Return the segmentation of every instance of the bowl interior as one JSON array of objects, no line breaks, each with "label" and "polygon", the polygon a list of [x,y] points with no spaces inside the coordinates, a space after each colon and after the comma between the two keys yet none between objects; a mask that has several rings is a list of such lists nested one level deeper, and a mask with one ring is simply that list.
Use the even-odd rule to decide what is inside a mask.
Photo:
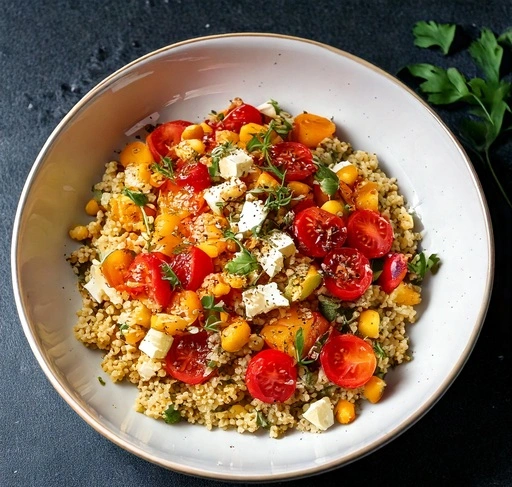
[{"label": "bowl interior", "polygon": [[[382,445],[419,419],[439,398],[459,372],[474,345],[487,308],[492,278],[493,254],[489,220],[481,189],[467,158],[448,130],[425,104],[393,78],[365,62],[343,52],[312,42],[279,36],[246,34],[198,39],[167,47],[126,66],[96,87],[67,115],[43,148],[31,172],[20,201],[13,238],[13,279],[19,312],[28,339],[44,371],[67,402],[97,430],[116,443],[153,462],[186,473],[230,480],[273,480],[314,473],[348,463]],[[442,264],[437,275],[426,282],[420,320],[409,328],[414,361],[389,373],[386,397],[377,405],[364,404],[360,418],[349,426],[338,426],[320,435],[293,433],[280,440],[269,440],[265,434],[250,435],[216,430],[209,432],[201,426],[184,424],[170,426],[136,413],[132,407],[137,391],[132,385],[99,384],[101,353],[86,348],[73,337],[73,327],[80,302],[75,276],[65,258],[76,246],[66,235],[69,228],[84,221],[83,205],[90,195],[91,186],[101,177],[105,165],[144,124],[175,119],[200,120],[213,109],[222,109],[236,95],[255,106],[271,98],[292,114],[308,111],[334,118],[340,136],[357,148],[378,154],[382,168],[397,181],[424,232],[423,249],[440,254]]]}]

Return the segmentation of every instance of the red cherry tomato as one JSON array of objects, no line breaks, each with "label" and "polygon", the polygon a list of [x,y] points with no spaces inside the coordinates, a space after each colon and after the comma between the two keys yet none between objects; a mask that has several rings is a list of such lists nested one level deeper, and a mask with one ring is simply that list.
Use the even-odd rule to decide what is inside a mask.
[{"label": "red cherry tomato", "polygon": [[164,276],[162,266],[165,263],[169,264],[171,259],[163,253],[156,252],[138,254],[134,259],[128,269],[123,288],[133,297],[137,297],[143,294],[160,306],[165,308],[170,302],[172,295],[172,289],[169,282],[163,278]]},{"label": "red cherry tomato", "polygon": [[265,349],[254,356],[249,363],[246,373],[245,379],[248,391],[255,398],[267,403],[284,402],[292,396],[296,387],[297,372],[294,361],[291,356],[281,351],[272,349]]},{"label": "red cherry tomato", "polygon": [[343,300],[352,301],[362,296],[371,284],[373,274],[368,259],[360,252],[356,249],[346,247],[334,250],[325,256],[321,266],[324,271],[324,283],[330,293],[335,296]]},{"label": "red cherry tomato", "polygon": [[377,363],[373,348],[369,343],[354,335],[350,334],[339,334],[337,333],[330,336],[324,345],[320,354],[320,362],[327,378],[333,383],[346,388],[356,388],[362,386],[373,376]]},{"label": "red cherry tomato", "polygon": [[338,216],[317,207],[310,207],[297,214],[293,223],[293,232],[298,242],[300,251],[311,257],[323,257],[330,251],[342,247],[347,237],[347,229],[344,220]]},{"label": "red cherry tomato", "polygon": [[163,157],[169,156],[171,152],[171,148],[176,145],[181,141],[181,135],[187,126],[191,125],[191,123],[183,120],[176,120],[159,125],[146,137],[146,142],[154,158],[157,163]]},{"label": "red cherry tomato", "polygon": [[258,109],[253,106],[246,104],[242,104],[229,112],[224,118],[221,123],[222,127],[226,130],[229,130],[238,133],[240,132],[240,128],[244,125],[250,123],[262,124],[262,116]]},{"label": "red cherry tomato", "polygon": [[169,374],[176,379],[188,384],[194,385],[204,383],[213,375],[214,371],[207,374],[207,356],[210,351],[208,347],[208,332],[202,331],[196,334],[192,334],[176,335],[165,360],[166,369]]},{"label": "red cherry tomato", "polygon": [[374,258],[382,257],[390,251],[394,238],[392,226],[386,218],[377,212],[365,209],[355,211],[349,216],[347,224],[348,235],[346,244],[359,250],[369,259]]},{"label": "red cherry tomato", "polygon": [[211,181],[208,169],[205,165],[199,162],[185,163],[177,170],[175,177],[176,184],[181,187],[187,188],[197,193],[211,186]]},{"label": "red cherry tomato", "polygon": [[200,287],[203,282],[205,277],[213,272],[214,268],[212,258],[202,250],[193,246],[191,246],[182,252],[173,256],[170,264],[184,289],[195,291]]},{"label": "red cherry tomato", "polygon": [[400,284],[407,274],[407,259],[402,253],[391,253],[386,256],[383,263],[382,271],[377,281],[383,291],[389,294]]},{"label": "red cherry tomato", "polygon": [[273,164],[280,169],[285,172],[285,179],[287,182],[304,180],[316,172],[316,165],[314,164],[311,150],[303,144],[296,142],[282,142],[272,146],[270,150],[270,157]]}]

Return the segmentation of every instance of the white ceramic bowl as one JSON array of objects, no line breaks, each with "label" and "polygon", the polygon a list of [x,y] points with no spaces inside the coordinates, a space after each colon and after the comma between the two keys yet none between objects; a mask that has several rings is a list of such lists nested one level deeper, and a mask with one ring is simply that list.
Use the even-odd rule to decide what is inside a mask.
[{"label": "white ceramic bowl", "polygon": [[[39,154],[25,186],[15,220],[12,253],[13,282],[19,314],[30,345],[47,377],[70,406],[97,431],[122,447],[150,461],[183,473],[239,481],[276,480],[314,474],[352,462],[393,439],[425,414],[451,384],[472,351],[487,309],[493,274],[493,247],[489,216],[480,185],[464,151],[443,123],[414,93],[392,77],[368,63],[339,50],[310,41],[274,35],[244,34],[196,39],[166,47],[129,64],[99,84],[76,105],[54,131]],[[443,263],[437,275],[427,281],[419,322],[409,327],[414,361],[390,372],[384,401],[374,405],[365,403],[360,418],[348,427],[339,425],[320,435],[292,433],[277,441],[265,436],[215,430],[210,432],[198,425],[181,424],[171,427],[135,412],[132,407],[137,391],[133,385],[99,384],[101,353],[87,349],[73,337],[74,314],[81,304],[74,275],[64,257],[74,249],[66,230],[84,220],[83,205],[116,149],[122,148],[132,132],[152,114],[152,122],[179,119],[198,120],[212,109],[224,107],[236,95],[256,105],[272,97],[293,114],[305,110],[334,118],[341,136],[358,148],[379,154],[383,170],[397,178],[401,189],[425,230],[423,248],[439,254]]]}]

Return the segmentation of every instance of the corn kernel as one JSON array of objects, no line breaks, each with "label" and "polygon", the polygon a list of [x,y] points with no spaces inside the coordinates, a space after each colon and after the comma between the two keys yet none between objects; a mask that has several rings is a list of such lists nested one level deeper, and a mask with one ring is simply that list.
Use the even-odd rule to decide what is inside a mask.
[{"label": "corn kernel", "polygon": [[338,200],[329,200],[321,206],[321,210],[322,209],[332,214],[337,215],[343,215],[344,211],[344,205]]},{"label": "corn kernel", "polygon": [[228,284],[220,282],[221,283],[216,284],[213,289],[212,292],[215,297],[220,297],[226,295],[231,291],[231,287]]},{"label": "corn kernel", "polygon": [[244,319],[238,318],[221,331],[221,345],[224,350],[228,352],[237,352],[248,343],[251,332],[251,329],[248,323]]},{"label": "corn kernel", "polygon": [[94,199],[90,199],[85,206],[85,211],[88,215],[92,216],[96,216],[96,215],[100,209],[98,202]]},{"label": "corn kernel", "polygon": [[204,130],[202,126],[198,124],[194,124],[186,127],[185,128],[181,135],[181,140],[200,139],[202,139],[204,135]]},{"label": "corn kernel", "polygon": [[374,310],[369,309],[361,312],[358,321],[358,331],[363,335],[367,337],[373,338],[377,338],[379,336],[380,316],[378,312]]},{"label": "corn kernel", "polygon": [[372,376],[368,382],[364,385],[363,392],[364,397],[371,403],[377,403],[382,397],[386,384],[384,380],[376,376]]},{"label": "corn kernel", "polygon": [[87,227],[82,225],[79,225],[69,230],[69,236],[74,240],[81,241],[87,239],[89,236],[89,232]]},{"label": "corn kernel", "polygon": [[334,409],[334,415],[337,421],[341,424],[348,424],[354,421],[356,417],[355,411],[355,407],[353,403],[345,399],[341,399],[336,405]]},{"label": "corn kernel", "polygon": [[242,405],[238,404],[233,404],[235,405],[231,406],[229,410],[230,416],[235,417],[243,414],[247,412],[245,408]]}]

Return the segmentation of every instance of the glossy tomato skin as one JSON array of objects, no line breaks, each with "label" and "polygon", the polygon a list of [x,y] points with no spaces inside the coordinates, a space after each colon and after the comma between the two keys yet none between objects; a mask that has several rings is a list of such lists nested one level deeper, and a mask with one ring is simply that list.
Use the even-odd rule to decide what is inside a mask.
[{"label": "glossy tomato skin", "polygon": [[251,105],[247,104],[242,104],[229,112],[224,118],[221,123],[223,129],[239,133],[242,126],[249,123],[262,124],[263,119],[261,114],[258,109]]},{"label": "glossy tomato skin", "polygon": [[306,255],[312,257],[323,257],[330,251],[343,247],[347,237],[347,229],[344,220],[340,217],[315,206],[312,206],[302,211],[296,215],[293,224],[293,233],[298,242],[299,249]]},{"label": "glossy tomato skin", "polygon": [[386,256],[383,263],[382,271],[377,281],[383,291],[389,294],[403,281],[407,273],[407,258],[402,253],[391,253]]},{"label": "glossy tomato skin", "polygon": [[208,169],[205,165],[199,162],[190,162],[192,163],[187,163],[180,166],[175,175],[175,182],[180,187],[189,189],[196,193],[197,193],[211,186],[211,181]]},{"label": "glossy tomato skin", "polygon": [[362,296],[371,284],[373,275],[369,261],[361,252],[353,248],[346,247],[334,250],[326,255],[321,265],[324,272],[324,283],[330,293],[342,300],[349,301],[355,300]]},{"label": "glossy tomato skin", "polygon": [[150,299],[158,305],[164,308],[169,304],[172,296],[172,289],[168,281],[164,279],[162,267],[164,263],[169,264],[171,259],[163,253],[156,252],[138,254],[134,259],[128,269],[123,290],[125,290],[133,297],[137,297],[144,293]]},{"label": "glossy tomato skin", "polygon": [[174,255],[171,259],[171,266],[182,286],[186,290],[196,291],[200,287],[203,282],[205,277],[213,272],[214,268],[212,258],[202,250],[194,246],[190,246],[179,254]]},{"label": "glossy tomato skin", "polygon": [[285,173],[285,182],[296,181],[301,181],[313,175],[316,171],[316,166],[313,161],[312,151],[304,145],[298,142],[281,142],[272,146],[270,150],[270,157],[273,164]]},{"label": "glossy tomato skin", "polygon": [[320,354],[320,362],[327,378],[333,383],[346,388],[356,388],[364,385],[373,375],[376,368],[377,362],[373,348],[369,343],[354,335],[350,334],[345,334],[333,333],[324,345]]},{"label": "glossy tomato skin", "polygon": [[389,221],[379,213],[371,210],[363,209],[354,211],[349,217],[347,224],[348,235],[347,240],[347,245],[357,249],[363,253],[369,259],[382,257],[390,251],[393,241],[394,236],[392,227]]},{"label": "glossy tomato skin", "polygon": [[255,398],[267,403],[284,402],[292,396],[296,388],[297,372],[293,358],[289,355],[279,350],[271,349],[265,349],[254,356],[249,363],[247,370],[245,379],[248,391]]},{"label": "glossy tomato skin", "polygon": [[165,360],[166,371],[173,377],[178,380],[187,384],[193,385],[202,384],[211,378],[215,371],[206,374],[207,366],[207,356],[210,351],[208,345],[208,333],[204,331],[194,334],[176,335]]},{"label": "glossy tomato skin", "polygon": [[160,162],[161,158],[169,156],[171,153],[171,147],[177,145],[181,140],[181,136],[185,128],[191,124],[189,121],[177,120],[158,125],[147,137],[146,142],[156,162]]}]

